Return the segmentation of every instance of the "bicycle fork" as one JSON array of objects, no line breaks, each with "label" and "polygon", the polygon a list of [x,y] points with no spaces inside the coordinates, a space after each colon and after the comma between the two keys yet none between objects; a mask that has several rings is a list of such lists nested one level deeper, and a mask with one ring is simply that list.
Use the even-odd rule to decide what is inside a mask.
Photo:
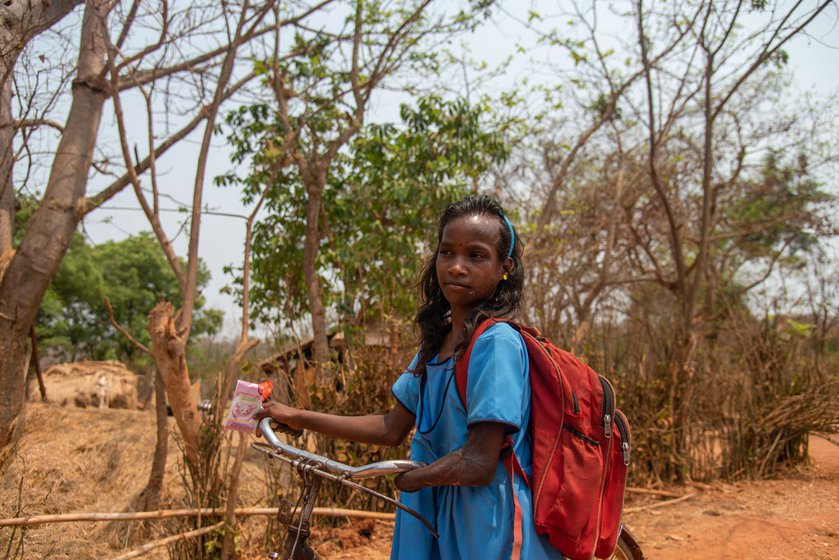
[{"label": "bicycle fork", "polygon": [[[272,560],[320,560],[312,548],[308,545],[307,540],[310,535],[310,519],[319,493],[321,482],[320,478],[312,475],[311,470],[316,466],[302,463],[295,466],[300,474],[300,482],[301,492],[296,505],[292,508],[291,501],[283,500],[282,506],[278,514],[278,518],[286,527],[286,535],[282,545],[283,556],[281,558],[279,552],[271,552],[267,557]],[[295,523],[295,512],[299,512],[297,519]]]}]

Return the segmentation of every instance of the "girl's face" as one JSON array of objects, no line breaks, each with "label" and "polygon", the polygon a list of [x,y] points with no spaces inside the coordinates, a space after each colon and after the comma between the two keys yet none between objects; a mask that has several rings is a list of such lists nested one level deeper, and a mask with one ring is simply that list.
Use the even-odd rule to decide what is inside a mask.
[{"label": "girl's face", "polygon": [[499,257],[497,245],[500,239],[500,226],[498,218],[493,215],[464,215],[453,219],[445,226],[438,250],[436,261],[436,269],[437,279],[444,296],[451,306],[453,314],[467,313],[482,301],[492,296],[499,282],[510,265]]}]

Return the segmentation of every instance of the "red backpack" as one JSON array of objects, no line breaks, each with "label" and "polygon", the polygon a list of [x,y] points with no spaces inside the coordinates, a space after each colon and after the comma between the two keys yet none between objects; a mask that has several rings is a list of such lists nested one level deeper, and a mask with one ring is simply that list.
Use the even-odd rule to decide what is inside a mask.
[{"label": "red backpack", "polygon": [[[520,333],[524,339],[529,359],[531,392],[531,416],[529,428],[533,447],[532,480],[528,480],[512,450],[512,437],[505,446],[511,451],[502,454],[508,472],[517,471],[531,487],[536,533],[548,536],[551,543],[565,556],[573,560],[610,557],[614,551],[621,527],[620,521],[630,455],[630,430],[625,416],[616,407],[615,393],[611,383],[567,351],[559,349],[543,337],[538,331],[504,319],[494,318],[483,321],[476,329],[468,346],[456,365],[456,383],[461,400],[466,407],[466,395],[468,363],[475,342],[482,333],[498,322],[506,322]],[[520,508],[517,501],[513,558],[518,558],[521,544]]]}]

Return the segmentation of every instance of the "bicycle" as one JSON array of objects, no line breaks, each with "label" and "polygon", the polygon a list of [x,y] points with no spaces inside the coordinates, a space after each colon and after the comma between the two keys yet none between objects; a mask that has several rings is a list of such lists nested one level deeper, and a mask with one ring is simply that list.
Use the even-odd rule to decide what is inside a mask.
[{"label": "bicycle", "polygon": [[[320,560],[317,555],[307,542],[310,532],[310,520],[324,478],[364,492],[396,507],[417,518],[437,539],[438,535],[431,523],[417,512],[388,496],[366,487],[356,481],[374,477],[400,473],[424,466],[425,463],[407,460],[382,461],[355,467],[300,449],[280,440],[274,430],[297,436],[302,435],[302,430],[294,430],[269,418],[263,418],[259,423],[259,428],[267,443],[255,442],[251,446],[268,456],[289,463],[297,474],[300,488],[300,495],[295,506],[286,500],[278,512],[278,518],[285,527],[285,534],[279,550],[268,553],[269,560]],[[636,539],[627,528],[623,527],[614,553],[609,560],[645,560],[644,555]]]}]

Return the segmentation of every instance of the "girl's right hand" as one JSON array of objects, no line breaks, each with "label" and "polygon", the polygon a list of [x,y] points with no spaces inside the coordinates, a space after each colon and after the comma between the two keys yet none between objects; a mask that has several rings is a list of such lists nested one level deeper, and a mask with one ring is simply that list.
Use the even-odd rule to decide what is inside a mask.
[{"label": "girl's right hand", "polygon": [[414,470],[405,472],[396,476],[394,481],[397,488],[402,492],[410,493],[415,492],[426,486],[422,482],[422,476],[417,474],[415,471],[420,469],[416,469]]},{"label": "girl's right hand", "polygon": [[[268,401],[262,404],[262,408],[255,415],[257,422],[264,418],[269,417],[275,421],[288,427],[295,431],[302,430],[303,427],[296,422],[297,414],[300,410],[276,401]],[[257,429],[256,434],[259,438],[262,436],[261,430]]]}]

